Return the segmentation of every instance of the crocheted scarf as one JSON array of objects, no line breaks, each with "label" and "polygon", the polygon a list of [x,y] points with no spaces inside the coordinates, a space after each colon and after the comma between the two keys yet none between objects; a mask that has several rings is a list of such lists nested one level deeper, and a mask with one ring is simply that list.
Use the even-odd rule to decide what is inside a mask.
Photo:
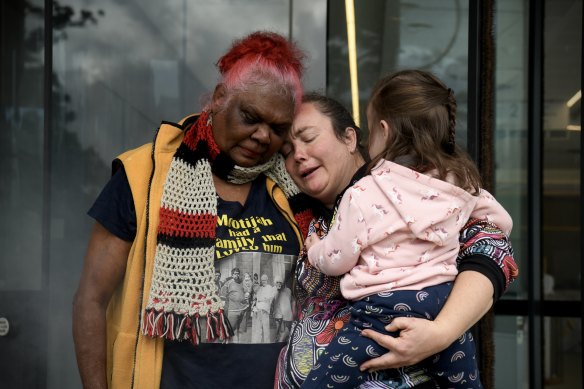
[{"label": "crocheted scarf", "polygon": [[142,321],[142,332],[148,336],[165,338],[171,340],[188,340],[196,345],[201,341],[201,330],[200,319],[206,318],[206,337],[209,342],[216,339],[225,340],[234,334],[223,310],[223,303],[218,295],[214,279],[214,260],[217,214],[217,196],[213,181],[213,174],[231,183],[241,184],[252,181],[261,174],[268,176],[279,186],[287,197],[304,238],[311,218],[307,197],[301,193],[285,170],[283,157],[278,153],[267,163],[250,168],[237,167],[229,156],[219,150],[212,133],[212,123],[208,112],[203,112],[195,122],[185,130],[184,137],[172,160],[163,188],[151,286],[148,301]]}]

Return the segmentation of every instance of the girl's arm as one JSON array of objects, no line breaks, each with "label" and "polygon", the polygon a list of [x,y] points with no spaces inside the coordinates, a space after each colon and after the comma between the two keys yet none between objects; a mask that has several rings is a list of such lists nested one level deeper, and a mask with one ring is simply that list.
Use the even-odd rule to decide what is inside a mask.
[{"label": "girl's arm", "polygon": [[470,217],[471,219],[477,219],[485,221],[495,225],[508,236],[510,235],[513,223],[510,215],[498,201],[487,191],[481,188],[477,203]]},{"label": "girl's arm", "polygon": [[311,264],[323,273],[332,276],[337,276],[342,275],[348,272],[357,264],[361,251],[367,244],[367,225],[363,214],[355,198],[352,197],[353,188],[350,188],[342,198],[336,214],[334,223],[331,227],[327,235],[320,240],[315,239],[307,240],[306,244],[308,249],[308,258]]}]

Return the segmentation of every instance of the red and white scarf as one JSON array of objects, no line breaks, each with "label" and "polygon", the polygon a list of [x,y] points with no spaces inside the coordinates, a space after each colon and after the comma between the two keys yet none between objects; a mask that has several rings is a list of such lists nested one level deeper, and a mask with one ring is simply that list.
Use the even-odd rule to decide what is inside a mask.
[{"label": "red and white scarf", "polygon": [[223,310],[223,303],[218,295],[214,278],[214,260],[217,214],[217,196],[213,181],[213,174],[231,183],[242,184],[253,180],[263,174],[273,179],[286,195],[302,233],[305,238],[311,216],[306,196],[301,193],[285,170],[283,157],[278,153],[267,163],[250,168],[239,167],[224,153],[219,150],[212,133],[212,123],[208,112],[203,112],[195,122],[185,130],[183,141],[175,153],[164,184],[160,208],[160,217],[157,233],[157,242],[151,286],[147,305],[142,318],[142,330],[145,335],[153,337],[163,337],[170,340],[188,340],[194,344],[201,343],[200,319],[206,318],[206,340],[211,341],[216,339],[225,340],[234,334]]}]

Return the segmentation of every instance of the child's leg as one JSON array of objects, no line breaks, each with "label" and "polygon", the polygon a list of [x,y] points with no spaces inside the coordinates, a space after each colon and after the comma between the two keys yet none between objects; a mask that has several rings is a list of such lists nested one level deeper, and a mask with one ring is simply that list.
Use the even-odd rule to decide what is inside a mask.
[{"label": "child's leg", "polygon": [[[388,351],[369,339],[360,336],[360,331],[365,328],[371,328],[386,334],[384,327],[394,318],[402,316],[422,318],[432,320],[436,317],[442,308],[452,288],[452,283],[446,283],[417,291],[407,290],[383,293],[367,297],[351,303],[351,320],[336,336],[327,347],[324,354],[319,357],[315,367],[308,376],[302,388],[339,387],[355,387],[366,381],[376,379],[377,374],[360,373],[358,367],[361,363],[378,355],[382,355]],[[482,388],[475,356],[475,346],[471,335],[467,334],[442,352],[423,361],[420,365],[427,369],[428,373],[438,381],[441,388]],[[397,336],[393,332],[388,335]]]},{"label": "child's leg", "polygon": [[[481,389],[482,385],[480,379],[476,357],[475,343],[471,333],[468,331],[446,349],[435,355],[424,360],[421,364],[436,380],[439,384],[441,388],[470,388]],[[434,319],[442,308],[452,288],[452,283],[446,283],[435,286],[426,288],[422,291],[428,293],[428,297],[421,301],[430,303],[425,308],[431,318]]]},{"label": "child's leg", "polygon": [[320,356],[301,388],[351,388],[356,387],[371,378],[369,373],[360,371],[359,366],[365,361],[384,354],[388,351],[370,339],[360,335],[361,330],[365,327],[383,331],[383,327],[388,323],[382,323],[373,316],[368,316],[369,313],[351,306],[351,320],[339,331]]},{"label": "child's leg", "polygon": [[465,334],[443,351],[423,361],[422,365],[439,383],[441,388],[472,388],[479,389],[483,388],[480,379],[476,358],[475,345],[471,334],[467,331]]}]

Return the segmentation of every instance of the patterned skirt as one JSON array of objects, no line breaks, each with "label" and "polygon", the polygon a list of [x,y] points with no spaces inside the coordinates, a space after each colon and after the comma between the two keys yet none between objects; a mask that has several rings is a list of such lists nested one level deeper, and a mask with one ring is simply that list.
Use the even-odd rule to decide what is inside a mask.
[{"label": "patterned skirt", "polygon": [[275,388],[297,388],[301,385],[323,351],[336,334],[350,318],[349,308],[345,302],[340,300],[328,300],[313,298],[308,300],[301,317],[293,323],[288,344],[281,350],[276,371]]}]

